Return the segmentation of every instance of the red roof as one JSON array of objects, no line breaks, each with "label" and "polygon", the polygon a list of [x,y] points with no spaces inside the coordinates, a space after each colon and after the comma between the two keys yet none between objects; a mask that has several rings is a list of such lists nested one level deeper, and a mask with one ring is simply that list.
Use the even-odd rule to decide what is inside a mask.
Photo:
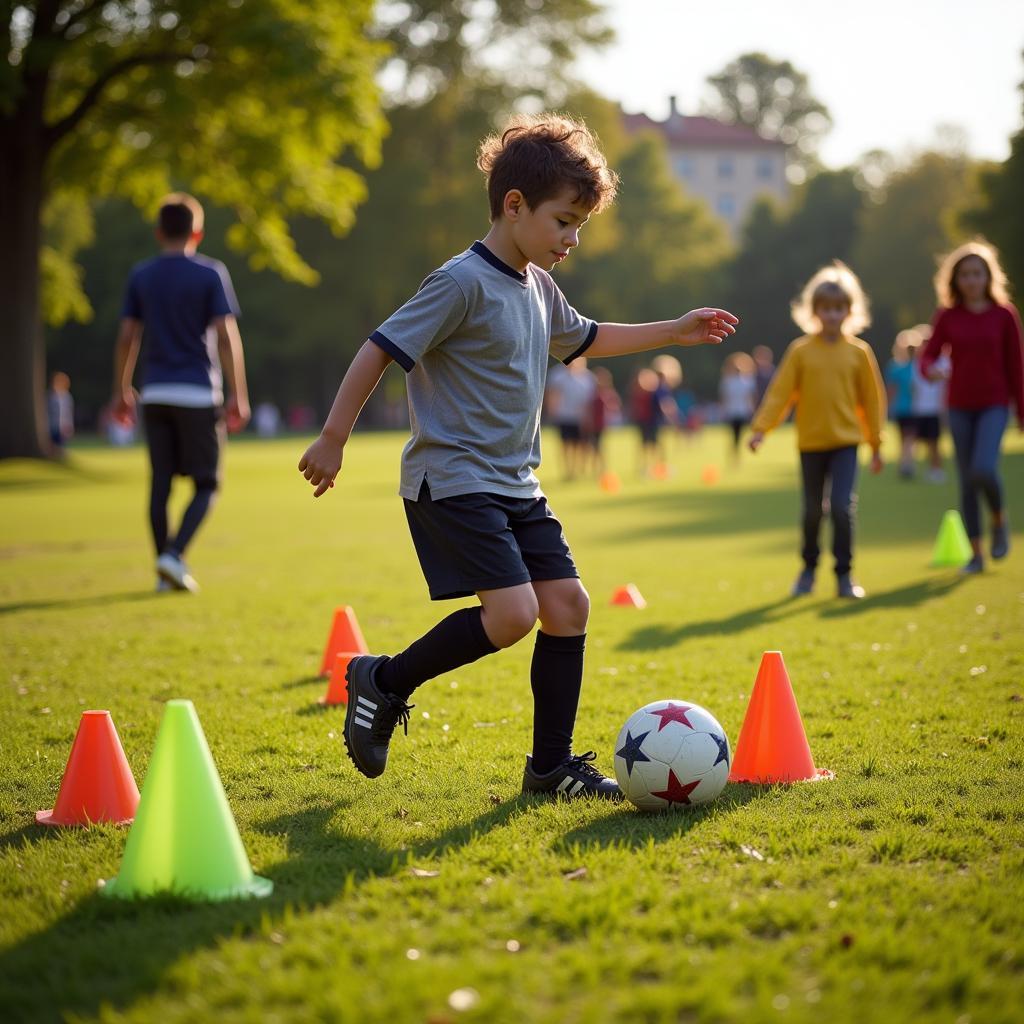
[{"label": "red roof", "polygon": [[785,143],[763,138],[752,129],[743,125],[730,125],[708,117],[675,115],[662,122],[655,121],[643,113],[623,114],[623,120],[627,131],[655,130],[661,133],[672,146],[741,147],[784,149]]}]

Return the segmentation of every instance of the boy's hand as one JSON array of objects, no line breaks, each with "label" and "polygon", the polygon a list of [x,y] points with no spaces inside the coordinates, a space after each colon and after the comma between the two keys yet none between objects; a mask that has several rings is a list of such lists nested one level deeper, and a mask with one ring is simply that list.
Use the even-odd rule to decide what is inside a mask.
[{"label": "boy's hand", "polygon": [[751,452],[756,453],[761,446],[765,436],[763,431],[754,431],[748,440],[748,446]]},{"label": "boy's hand", "polygon": [[230,433],[241,432],[251,419],[251,413],[248,401],[245,397],[232,396],[227,402],[225,408],[225,420],[227,428]]},{"label": "boy's hand", "polygon": [[882,471],[884,464],[882,457],[879,450],[874,450],[872,453],[872,457],[870,465],[870,470],[873,474],[877,474]]},{"label": "boy's hand", "polygon": [[137,421],[137,396],[134,388],[128,388],[113,394],[110,406],[110,413],[115,422],[122,426],[128,427],[133,426]]},{"label": "boy's hand", "polygon": [[676,330],[674,340],[676,344],[687,346],[703,344],[719,344],[728,336],[735,333],[735,327],[739,322],[738,318],[725,310],[707,307],[691,311],[678,319],[675,323]]},{"label": "boy's hand", "polygon": [[321,434],[309,447],[300,460],[297,468],[315,488],[314,497],[319,497],[334,485],[334,480],[340,470],[343,456],[343,445]]}]

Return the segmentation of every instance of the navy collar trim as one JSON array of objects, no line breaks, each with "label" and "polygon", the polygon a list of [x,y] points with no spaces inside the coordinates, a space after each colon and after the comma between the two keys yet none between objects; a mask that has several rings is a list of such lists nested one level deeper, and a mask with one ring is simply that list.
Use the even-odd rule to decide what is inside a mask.
[{"label": "navy collar trim", "polygon": [[482,258],[489,264],[496,269],[524,285],[528,283],[528,274],[517,271],[499,258],[480,241],[476,241],[471,245],[471,250]]}]

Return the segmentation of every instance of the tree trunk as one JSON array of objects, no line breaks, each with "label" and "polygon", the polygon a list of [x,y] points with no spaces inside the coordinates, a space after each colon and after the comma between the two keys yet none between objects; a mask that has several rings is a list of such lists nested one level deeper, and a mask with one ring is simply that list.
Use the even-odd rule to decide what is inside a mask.
[{"label": "tree trunk", "polygon": [[0,117],[0,221],[4,234],[0,247],[0,458],[13,457],[42,458],[52,454],[45,416],[45,355],[40,306],[40,270],[41,218],[44,196],[44,167],[46,151],[41,105],[42,96],[27,95],[10,116]]}]

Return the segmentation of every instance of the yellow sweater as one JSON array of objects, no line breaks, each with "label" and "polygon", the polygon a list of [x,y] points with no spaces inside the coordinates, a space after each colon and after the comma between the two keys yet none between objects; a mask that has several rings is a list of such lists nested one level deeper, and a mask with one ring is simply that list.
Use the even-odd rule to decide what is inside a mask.
[{"label": "yellow sweater", "polygon": [[870,347],[860,339],[843,334],[836,342],[827,342],[819,335],[801,337],[790,344],[752,422],[754,431],[767,432],[781,423],[792,405],[796,403],[796,422],[799,450],[817,451],[859,444],[864,439],[875,448],[879,445],[882,426],[886,415],[886,400],[878,364]]}]

